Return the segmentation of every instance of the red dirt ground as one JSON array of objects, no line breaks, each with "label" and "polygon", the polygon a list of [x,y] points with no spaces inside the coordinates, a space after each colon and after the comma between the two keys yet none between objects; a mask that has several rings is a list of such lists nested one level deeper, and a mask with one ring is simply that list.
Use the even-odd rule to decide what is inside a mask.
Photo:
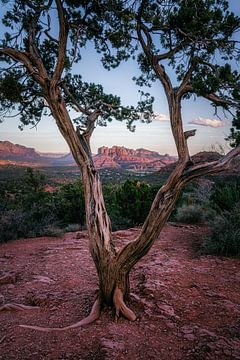
[{"label": "red dirt ground", "polygon": [[[63,360],[124,359],[133,360],[137,359],[176,360],[220,360],[240,359],[240,260],[198,255],[198,251],[205,228],[194,226],[176,226],[168,224],[148,255],[138,263],[131,274],[131,287],[132,293],[129,305],[136,313],[138,317],[134,324],[122,318],[116,324],[114,321],[114,315],[110,309],[106,309],[99,320],[82,328],[47,333],[21,328],[17,325],[22,324],[55,327],[63,327],[78,321],[89,313],[97,288],[97,278],[94,266],[89,256],[86,232],[70,233],[61,238],[43,238],[14,241],[0,246],[0,306],[9,303],[18,303],[40,307],[30,311],[0,311],[0,360],[42,360]],[[117,244],[121,246],[135,237],[139,229],[130,229],[125,231],[119,231],[114,233]]]}]

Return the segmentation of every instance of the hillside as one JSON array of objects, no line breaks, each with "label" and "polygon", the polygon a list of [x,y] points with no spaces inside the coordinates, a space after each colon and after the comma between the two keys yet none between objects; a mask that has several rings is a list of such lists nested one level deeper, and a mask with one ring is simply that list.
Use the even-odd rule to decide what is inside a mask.
[{"label": "hillside", "polygon": [[[144,149],[129,149],[122,146],[113,146],[112,148],[104,147],[99,148],[97,154],[92,156],[97,169],[107,169],[105,168],[120,169],[134,171],[151,172],[160,169],[166,165],[175,162],[177,158],[167,154],[161,155],[157,152]],[[59,166],[77,166],[71,154],[64,154],[46,153],[46,154],[37,152],[35,149],[26,147],[21,145],[15,145],[8,141],[0,141],[0,165],[11,164],[21,166],[41,166],[41,165],[54,167]]]},{"label": "hillside", "polygon": [[[176,166],[176,162],[167,165],[164,167],[155,172],[146,175],[142,177],[142,180],[148,183],[157,184],[160,182],[165,181],[172,172]],[[209,151],[210,152],[203,151],[205,152],[200,152],[192,156],[192,160],[195,164],[207,162],[216,161],[220,159],[223,156],[219,154],[220,153]],[[224,176],[240,176],[240,157],[234,159],[230,165],[229,168],[218,174],[210,175],[208,176],[212,178],[212,179]]]},{"label": "hillside", "polygon": [[21,145],[10,143],[12,142],[6,141],[0,141],[0,159],[3,160],[10,160],[22,162],[28,162],[26,161],[35,162],[40,162],[42,159],[41,155],[36,152],[34,148],[29,148]]},{"label": "hillside", "polygon": [[[14,241],[0,246],[0,309],[2,304],[15,303],[33,306],[29,311],[0,311],[0,356],[0,360],[26,360],[33,359],[56,360],[110,360],[114,359],[123,360],[236,360],[240,358],[240,311],[239,300],[240,260],[199,255],[198,251],[203,235],[208,231],[204,227],[190,226],[176,226],[168,224],[150,252],[142,261],[138,263],[130,274],[131,292],[130,306],[137,315],[137,320],[132,323],[122,318],[118,322],[114,322],[114,314],[106,308],[98,321],[85,327],[61,332],[42,332],[18,327],[22,324],[55,327],[61,327],[77,322],[89,313],[97,291],[97,278],[94,266],[89,254],[86,232],[70,233],[61,238],[40,238]],[[122,246],[135,238],[140,229],[134,228],[113,233],[117,246]]]}]

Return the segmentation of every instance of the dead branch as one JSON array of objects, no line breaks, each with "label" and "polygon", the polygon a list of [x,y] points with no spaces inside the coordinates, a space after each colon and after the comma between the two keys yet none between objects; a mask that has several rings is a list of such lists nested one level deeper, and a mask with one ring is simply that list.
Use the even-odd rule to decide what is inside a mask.
[{"label": "dead branch", "polygon": [[67,46],[68,31],[66,22],[65,17],[63,5],[61,0],[56,0],[59,22],[59,40],[58,38],[59,43],[58,52],[57,63],[54,71],[53,76],[54,81],[58,82],[59,81],[65,65],[66,48]]}]

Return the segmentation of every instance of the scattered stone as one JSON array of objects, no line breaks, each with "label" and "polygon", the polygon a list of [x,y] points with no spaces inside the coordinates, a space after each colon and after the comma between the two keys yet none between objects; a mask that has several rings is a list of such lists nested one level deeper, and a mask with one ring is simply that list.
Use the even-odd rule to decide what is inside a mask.
[{"label": "scattered stone", "polygon": [[170,316],[168,317],[173,317],[178,320],[179,320],[179,317],[176,315],[173,307],[169,305],[165,304],[157,304],[157,306],[164,314],[165,315]]},{"label": "scattered stone", "polygon": [[1,293],[0,295],[0,305],[4,304],[5,300],[5,298]]},{"label": "scattered stone", "polygon": [[118,342],[113,340],[107,339],[103,339],[102,342],[102,346],[107,349],[116,350],[124,350],[125,348],[124,343],[118,341]]},{"label": "scattered stone", "polygon": [[4,258],[9,259],[13,259],[14,257],[14,255],[10,253],[5,253],[3,256]]},{"label": "scattered stone", "polygon": [[37,281],[44,283],[50,284],[54,282],[54,280],[50,279],[51,278],[44,276],[38,275],[34,277],[34,280]]},{"label": "scattered stone", "polygon": [[16,283],[17,279],[17,277],[15,273],[6,273],[0,277],[0,285],[7,284],[12,284]]},{"label": "scattered stone", "polygon": [[194,334],[186,334],[182,337],[185,337],[183,338],[189,341],[194,341],[196,338]]},{"label": "scattered stone", "polygon": [[213,332],[203,328],[201,329],[199,329],[198,336],[203,337],[217,338],[217,335]]}]

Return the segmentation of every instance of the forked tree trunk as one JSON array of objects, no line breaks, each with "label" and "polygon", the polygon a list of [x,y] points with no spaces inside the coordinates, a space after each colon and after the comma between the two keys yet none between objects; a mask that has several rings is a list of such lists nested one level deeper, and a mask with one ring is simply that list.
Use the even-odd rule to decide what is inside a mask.
[{"label": "forked tree trunk", "polygon": [[134,266],[150,249],[159,235],[173,209],[182,190],[189,181],[202,175],[219,172],[226,168],[230,161],[240,153],[240,146],[233,150],[220,160],[197,165],[191,163],[187,149],[187,138],[194,135],[194,131],[183,133],[182,128],[179,102],[172,110],[171,123],[182,129],[175,130],[174,136],[183,138],[178,143],[179,161],[175,169],[168,179],[165,185],[161,187],[157,194],[147,217],[139,234],[136,239],[117,251],[112,241],[111,223],[105,207],[101,184],[98,173],[94,165],[91,154],[89,142],[89,137],[75,130],[72,123],[63,100],[58,89],[51,89],[48,94],[48,102],[59,129],[67,142],[80,169],[84,188],[86,213],[86,221],[89,234],[89,248],[97,271],[99,282],[99,291],[89,316],[74,324],[61,328],[49,328],[25,325],[19,325],[25,328],[48,332],[53,331],[63,331],[79,327],[90,323],[100,317],[101,309],[106,305],[115,308],[116,319],[121,314],[132,322],[137,318],[132,310],[127,307],[126,301],[130,291],[129,274]]},{"label": "forked tree trunk", "polygon": [[87,227],[89,234],[89,246],[92,258],[95,264],[99,280],[99,288],[98,303],[100,307],[106,305],[115,307],[117,316],[121,313],[130,320],[135,320],[136,316],[124,303],[130,291],[129,280],[129,273],[134,266],[142,257],[148,253],[169,217],[184,186],[192,179],[205,174],[221,171],[226,165],[230,159],[239,153],[239,149],[235,150],[234,154],[225,157],[224,161],[203,164],[194,166],[190,161],[186,142],[188,137],[194,135],[182,132],[180,104],[179,100],[169,98],[170,111],[172,124],[176,124],[177,130],[173,129],[175,139],[178,139],[178,151],[180,159],[175,169],[165,184],[158,192],[153,203],[148,216],[137,238],[117,252],[112,240],[111,224],[105,207],[101,184],[98,173],[93,162],[90,149],[89,140],[86,136],[82,135],[75,130],[72,124],[64,102],[59,92],[52,89],[49,95],[49,104],[57,124],[63,136],[67,142],[76,161],[80,169],[83,183],[85,196],[86,218]]},{"label": "forked tree trunk", "polygon": [[[62,1],[56,0],[59,23],[58,50],[55,68],[52,74],[48,74],[37,48],[38,41],[35,37],[36,29],[36,24],[32,23],[29,29],[29,54],[12,48],[6,48],[0,49],[2,53],[23,65],[32,78],[40,87],[60,131],[69,146],[77,164],[80,169],[84,188],[87,225],[89,236],[89,245],[91,254],[95,264],[99,280],[99,294],[90,314],[87,318],[75,324],[62,329],[56,328],[51,330],[63,330],[81,326],[97,318],[102,305],[111,305],[115,307],[117,316],[121,313],[130,320],[135,320],[136,316],[125,304],[125,299],[129,293],[129,274],[134,265],[147,253],[154,243],[172,211],[178,197],[186,183],[199,176],[222,171],[232,159],[240,153],[240,146],[232,151],[219,161],[197,165],[192,164],[189,155],[187,143],[188,137],[194,135],[194,131],[189,131],[184,133],[181,115],[181,97],[193,90],[190,82],[192,71],[191,66],[183,79],[181,85],[175,90],[160,60],[169,58],[170,54],[166,57],[158,56],[152,52],[152,41],[150,33],[142,21],[142,14],[144,7],[144,0],[140,6],[137,18],[137,35],[143,50],[156,76],[162,84],[168,101],[171,127],[179,158],[178,164],[164,186],[158,191],[147,218],[138,236],[133,242],[129,243],[117,252],[112,241],[111,224],[105,207],[100,180],[92,160],[89,141],[94,127],[94,119],[88,119],[86,131],[75,130],[67,110],[61,91],[63,71],[65,67],[69,27],[65,18],[65,13]],[[90,114],[89,117],[99,115],[99,110]],[[52,329],[32,327],[39,330],[48,331]],[[77,106],[87,116],[85,109]],[[223,103],[217,99],[216,103]]]}]

